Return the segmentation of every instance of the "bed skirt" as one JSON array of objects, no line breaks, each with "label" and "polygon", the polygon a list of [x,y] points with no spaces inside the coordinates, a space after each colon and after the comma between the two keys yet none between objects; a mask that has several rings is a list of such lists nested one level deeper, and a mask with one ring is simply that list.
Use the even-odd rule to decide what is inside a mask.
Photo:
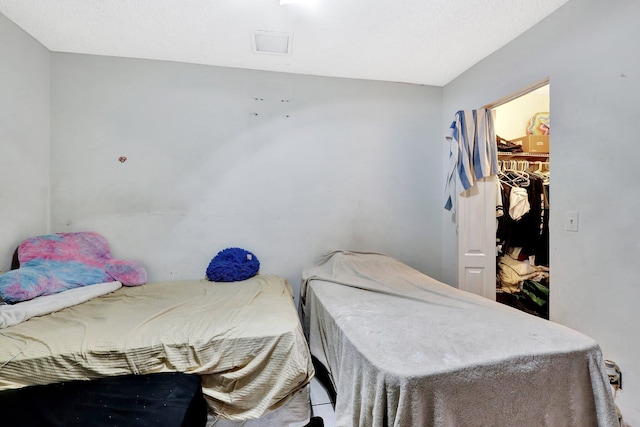
[{"label": "bed skirt", "polygon": [[0,392],[0,405],[2,409],[2,427],[21,427],[28,426],[51,427],[94,427],[131,426],[142,427],[146,426],[163,427],[204,427],[207,419],[207,405],[202,393],[199,376],[179,373],[160,373],[147,375],[133,375],[103,378],[90,381],[76,381],[34,386]]}]

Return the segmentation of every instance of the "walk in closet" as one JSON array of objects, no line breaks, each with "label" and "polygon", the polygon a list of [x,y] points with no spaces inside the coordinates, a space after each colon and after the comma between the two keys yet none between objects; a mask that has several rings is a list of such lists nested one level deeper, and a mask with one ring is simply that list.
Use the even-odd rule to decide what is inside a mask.
[{"label": "walk in closet", "polygon": [[496,300],[545,319],[549,319],[550,274],[549,261],[549,227],[550,183],[549,152],[551,124],[549,118],[549,84],[541,88],[494,108],[499,170],[497,183],[496,214]]}]

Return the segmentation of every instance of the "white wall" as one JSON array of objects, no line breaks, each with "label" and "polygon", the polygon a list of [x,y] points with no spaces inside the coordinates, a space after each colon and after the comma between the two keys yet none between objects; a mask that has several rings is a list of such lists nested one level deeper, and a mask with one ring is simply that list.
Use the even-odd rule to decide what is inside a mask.
[{"label": "white wall", "polygon": [[[141,259],[148,268],[151,280],[202,278],[209,261],[220,250],[230,246],[240,246],[254,252],[262,264],[261,272],[283,275],[297,289],[302,269],[323,253],[337,248],[386,252],[437,277],[441,271],[440,238],[441,165],[439,155],[442,89],[423,86],[284,74],[153,61],[53,53],[52,68],[52,232],[87,230],[100,231],[108,240],[116,257]],[[125,163],[118,162],[120,156],[128,157]]]},{"label": "white wall", "polygon": [[519,97],[505,104],[503,104],[493,109],[495,116],[494,125],[497,136],[509,140],[516,139],[527,135],[530,120],[537,112],[549,112],[549,106],[550,100],[548,94],[537,94],[529,93],[529,94]]},{"label": "white wall", "polygon": [[9,269],[13,252],[19,243],[25,238],[47,232],[48,214],[49,152],[50,52],[1,14],[0,16],[0,202],[0,272]]},{"label": "white wall", "polygon": [[[616,361],[623,371],[623,390],[618,393],[617,402],[631,426],[640,427],[640,342],[638,338],[640,321],[640,281],[635,263],[640,256],[640,188],[638,184],[638,119],[640,115],[640,57],[637,53],[640,36],[640,2],[633,0],[606,2],[595,0],[572,0],[531,30],[472,68],[444,88],[443,130],[458,109],[477,108],[502,98],[546,77],[550,77],[552,138],[551,153],[552,181],[550,222],[551,244],[551,319],[580,331],[594,338],[600,343],[605,357]],[[443,270],[451,282],[455,282],[455,259],[447,256],[455,253],[455,229],[449,217],[444,215]],[[579,211],[579,232],[564,231],[564,214],[571,210]]]}]

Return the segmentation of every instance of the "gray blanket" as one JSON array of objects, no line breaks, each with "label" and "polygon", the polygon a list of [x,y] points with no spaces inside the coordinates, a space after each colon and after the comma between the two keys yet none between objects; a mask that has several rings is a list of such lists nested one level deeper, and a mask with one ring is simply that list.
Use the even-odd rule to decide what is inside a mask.
[{"label": "gray blanket", "polygon": [[573,330],[441,283],[385,255],[370,253],[332,252],[303,272],[301,299],[306,331],[312,353],[328,370],[337,392],[336,425],[344,427],[369,426],[521,426],[578,427],[619,425],[599,346],[591,339]]}]

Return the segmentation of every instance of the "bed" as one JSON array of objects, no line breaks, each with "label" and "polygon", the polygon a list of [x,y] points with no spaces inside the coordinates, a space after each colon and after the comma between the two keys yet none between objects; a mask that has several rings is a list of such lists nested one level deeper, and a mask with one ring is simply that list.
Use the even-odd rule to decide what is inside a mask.
[{"label": "bed", "polygon": [[138,427],[201,427],[207,424],[207,410],[198,376],[172,372],[144,375],[132,375],[100,378],[90,381],[74,381],[33,386],[9,390],[0,393],[0,408],[11,410],[2,410],[2,427],[12,427],[37,426],[42,427],[108,427],[134,425]]},{"label": "bed", "polygon": [[293,302],[292,291],[286,280],[277,276],[259,274],[247,280],[227,283],[193,280],[151,283],[133,287],[122,287],[73,306],[28,320],[0,330],[0,391],[47,384],[149,375],[161,373],[174,372],[199,376],[202,393],[209,409],[209,424],[221,419],[219,425],[233,425],[232,420],[250,420],[271,416],[286,407],[286,425],[301,426],[308,422],[310,410],[308,384],[314,372],[304,334]]},{"label": "bed", "polygon": [[304,270],[301,291],[301,310],[312,355],[326,372],[336,393],[335,409],[337,426],[554,426],[610,426],[619,425],[599,346],[591,339],[573,330],[441,283],[384,254],[337,251],[328,254]]}]

